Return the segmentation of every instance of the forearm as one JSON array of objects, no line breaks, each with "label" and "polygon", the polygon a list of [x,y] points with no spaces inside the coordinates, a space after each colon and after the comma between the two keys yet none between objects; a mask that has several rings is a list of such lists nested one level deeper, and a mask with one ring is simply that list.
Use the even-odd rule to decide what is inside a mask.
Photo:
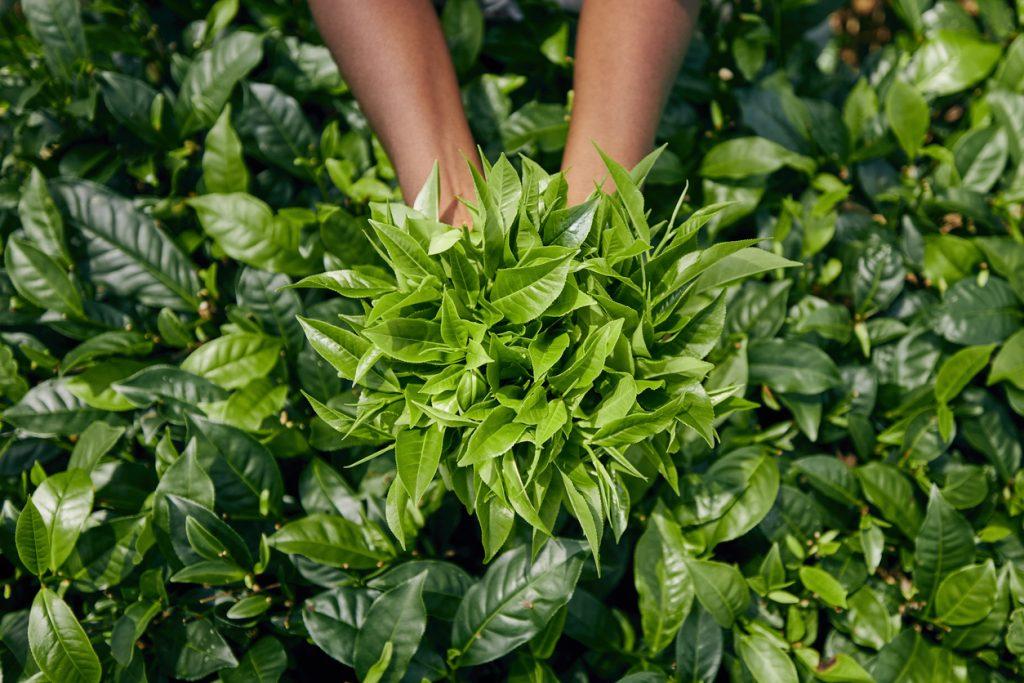
[{"label": "forearm", "polygon": [[574,104],[564,163],[570,187],[570,201],[582,201],[604,175],[603,165],[593,146],[595,142],[610,156],[630,168],[652,149],[661,113],[687,48],[699,8],[697,0],[585,0],[581,14],[575,55]]},{"label": "forearm", "polygon": [[429,0],[309,0],[313,16],[344,77],[395,166],[403,194],[407,202],[413,200],[436,160],[441,164],[443,192],[447,197],[471,192],[472,186],[465,159],[477,160],[475,146],[465,118],[456,77],[436,13]]}]

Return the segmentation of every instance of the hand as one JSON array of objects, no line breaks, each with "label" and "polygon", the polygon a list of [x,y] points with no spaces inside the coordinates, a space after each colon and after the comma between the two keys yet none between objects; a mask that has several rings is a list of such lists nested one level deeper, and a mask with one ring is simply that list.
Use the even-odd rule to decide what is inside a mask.
[{"label": "hand", "polygon": [[472,227],[472,217],[468,208],[457,197],[452,197],[446,204],[442,204],[440,217],[441,222],[457,227],[469,229]]}]

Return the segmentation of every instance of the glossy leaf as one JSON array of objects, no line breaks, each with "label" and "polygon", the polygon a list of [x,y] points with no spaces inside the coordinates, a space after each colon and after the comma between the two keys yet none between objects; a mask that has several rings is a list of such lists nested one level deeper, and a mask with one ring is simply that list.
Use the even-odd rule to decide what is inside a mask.
[{"label": "glossy leaf", "polygon": [[395,448],[395,455],[398,474],[407,492],[414,502],[420,500],[436,474],[442,451],[444,434],[443,429],[429,428],[424,430],[407,430],[399,433]]},{"label": "glossy leaf", "polygon": [[968,522],[944,500],[938,488],[932,485],[926,515],[915,540],[915,581],[926,601],[930,603],[941,581],[952,572],[970,563],[974,557],[974,534]]},{"label": "glossy leaf", "polygon": [[238,388],[269,373],[278,360],[282,344],[277,339],[258,334],[240,332],[220,337],[202,346],[187,357],[181,364],[181,368],[198,376],[203,377],[227,389]]},{"label": "glossy leaf", "polygon": [[262,58],[262,41],[257,34],[245,31],[237,31],[217,41],[210,49],[200,52],[192,62],[185,74],[175,106],[175,115],[184,134],[189,134],[214,123],[227,102],[236,83],[246,76]]},{"label": "glossy leaf", "polygon": [[535,264],[523,265],[498,271],[491,292],[490,301],[511,323],[523,323],[535,319],[555,301],[562,292],[570,266],[570,261],[568,256],[550,258]]},{"label": "glossy leaf", "polygon": [[250,681],[258,683],[275,683],[286,670],[288,665],[288,658],[284,648],[278,640],[269,636],[257,641],[252,647],[248,649],[236,668],[223,670],[219,676],[227,683]]},{"label": "glossy leaf", "polygon": [[936,595],[935,613],[938,619],[946,624],[954,626],[971,624],[979,621],[989,613],[996,594],[996,574],[994,566],[991,561],[982,565],[970,565],[961,568],[946,576],[939,585]]},{"label": "glossy leaf", "polygon": [[804,566],[799,569],[799,578],[806,589],[822,599],[825,603],[833,607],[846,608],[847,604],[846,590],[841,583],[826,571],[816,567]]},{"label": "glossy leaf", "polygon": [[229,256],[257,268],[290,274],[306,274],[310,268],[310,261],[302,252],[300,243],[301,227],[280,216],[275,216],[269,206],[254,196],[241,192],[222,194],[208,194],[193,198],[189,202],[196,212],[203,228]]},{"label": "glossy leaf", "polygon": [[393,556],[393,550],[386,538],[376,527],[368,523],[356,524],[342,517],[323,514],[316,514],[291,522],[283,527],[270,538],[270,544],[281,552],[301,555],[319,563],[336,567],[358,569],[372,568]]},{"label": "glossy leaf", "polygon": [[927,103],[922,95],[913,86],[897,79],[890,85],[886,100],[885,109],[887,118],[899,143],[909,158],[914,158],[923,143],[929,127],[929,115]]},{"label": "glossy leaf", "polygon": [[66,181],[53,186],[55,198],[64,208],[69,226],[83,235],[92,280],[123,296],[136,299],[148,306],[167,306],[177,310],[193,310],[197,303],[198,279],[190,261],[182,250],[152,219],[135,208],[130,201],[101,186],[85,181]]},{"label": "glossy leaf", "polygon": [[958,395],[967,385],[987,364],[994,347],[990,345],[964,348],[946,360],[940,368],[935,381],[935,387],[936,397],[940,403],[947,403]]},{"label": "glossy leaf", "polygon": [[56,571],[71,553],[87,518],[92,509],[94,497],[93,485],[87,474],[83,470],[76,469],[52,475],[45,480],[33,494],[32,501],[46,529],[49,551],[48,565],[51,571]]},{"label": "glossy leaf", "polygon": [[217,193],[248,192],[249,176],[242,153],[242,145],[230,122],[231,111],[230,106],[225,106],[207,135],[202,162],[204,186],[208,192]]},{"label": "glossy leaf", "polygon": [[675,521],[666,515],[667,510],[656,510],[649,518],[647,527],[637,544],[634,554],[634,574],[644,637],[649,653],[658,653],[672,641],[690,610],[694,597],[694,584],[686,567],[686,550],[681,531]]},{"label": "glossy leaf", "polygon": [[344,586],[318,594],[306,602],[302,614],[304,623],[314,642],[329,655],[344,664],[354,666],[355,659],[354,654],[357,635],[373,602],[374,594],[364,589]]},{"label": "glossy leaf", "polygon": [[918,50],[914,57],[913,65],[916,84],[923,92],[938,95],[946,95],[957,92],[971,86],[986,75],[994,66],[1000,55],[999,47],[982,41],[969,34],[958,32],[940,30]]},{"label": "glossy leaf", "polygon": [[689,559],[686,565],[692,579],[698,601],[715,619],[722,628],[730,628],[735,620],[746,610],[749,603],[749,593],[742,574],[733,566],[713,561]]},{"label": "glossy leaf", "polygon": [[576,542],[553,539],[547,542],[539,554],[531,560],[528,547],[522,547],[502,555],[488,570],[482,579],[468,590],[455,617],[452,633],[452,645],[459,651],[458,662],[462,667],[493,661],[526,642],[542,629],[556,612],[571,598],[583,564],[582,547]]},{"label": "glossy leaf", "polygon": [[394,682],[401,680],[418,646],[426,626],[426,613],[423,601],[423,588],[426,577],[425,572],[377,597],[370,608],[356,638],[353,663],[357,672],[364,676],[380,660],[386,647],[390,645],[390,654],[377,680]]},{"label": "glossy leaf", "polygon": [[721,665],[723,652],[723,637],[721,629],[707,610],[699,606],[694,606],[690,611],[676,637],[675,644],[675,657],[676,671],[680,680],[690,683],[709,683],[715,679]]},{"label": "glossy leaf", "polygon": [[50,680],[65,681],[76,683],[98,683],[101,679],[101,665],[93,647],[75,615],[64,601],[49,589],[44,587],[37,594],[32,604],[28,626],[28,642],[32,655],[43,674]]},{"label": "glossy leaf", "polygon": [[31,573],[39,575],[48,570],[51,557],[49,533],[44,519],[30,498],[19,515],[15,532],[15,538],[19,559]]},{"label": "glossy leaf", "polygon": [[33,36],[41,43],[48,68],[55,78],[66,81],[71,79],[76,73],[76,69],[88,56],[88,49],[82,23],[80,6],[76,0],[30,0],[21,5]]},{"label": "glossy leaf", "polygon": [[12,238],[7,242],[4,254],[5,258],[4,264],[13,284],[20,294],[31,303],[43,309],[51,309],[70,316],[83,317],[84,313],[82,298],[77,286],[57,261],[30,242]]},{"label": "glossy leaf", "polygon": [[1007,381],[1018,388],[1024,389],[1024,329],[1013,334],[999,350],[992,363],[992,367],[988,377],[988,384],[993,384],[1002,381]]},{"label": "glossy leaf", "polygon": [[799,681],[795,666],[786,654],[771,640],[762,634],[754,634],[749,636],[741,635],[737,637],[736,648],[743,662],[755,681],[759,683],[789,683]]}]

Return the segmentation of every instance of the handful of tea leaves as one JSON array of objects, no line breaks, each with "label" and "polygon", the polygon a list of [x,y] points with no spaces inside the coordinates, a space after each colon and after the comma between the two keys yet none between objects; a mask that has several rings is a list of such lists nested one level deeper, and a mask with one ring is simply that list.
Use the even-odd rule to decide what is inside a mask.
[{"label": "handful of tea leaves", "polygon": [[563,505],[578,521],[596,557],[606,521],[617,538],[625,529],[630,505],[624,479],[657,471],[675,488],[677,475],[672,459],[684,430],[693,430],[711,445],[716,415],[745,403],[731,387],[707,388],[705,381],[714,366],[704,359],[719,340],[725,319],[725,288],[750,276],[798,264],[753,246],[757,240],[726,242],[698,250],[693,237],[722,206],[700,208],[684,221],[649,224],[639,186],[656,159],[656,152],[630,172],[606,158],[617,191],[611,195],[599,192],[583,205],[567,207],[565,179],[524,158],[521,175],[504,156],[475,178],[477,195],[471,231],[439,223],[437,169],[411,208],[395,204],[377,208],[367,234],[389,269],[362,266],[310,276],[293,286],[326,288],[362,304],[362,314],[342,316],[337,323],[300,319],[311,345],[358,389],[344,402],[323,403],[307,395],[318,416],[353,443],[383,445],[377,454],[393,451],[398,471],[387,496],[387,520],[403,544],[410,515],[437,475],[479,517],[487,560],[503,545],[517,516],[533,527],[536,542],[547,538]]}]

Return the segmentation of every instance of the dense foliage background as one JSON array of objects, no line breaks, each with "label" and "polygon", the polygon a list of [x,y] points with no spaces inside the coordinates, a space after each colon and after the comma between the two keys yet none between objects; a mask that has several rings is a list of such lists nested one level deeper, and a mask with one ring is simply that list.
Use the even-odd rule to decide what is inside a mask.
[{"label": "dense foliage background", "polygon": [[[695,238],[695,246],[756,237],[769,252],[804,264],[729,288],[723,311],[707,316],[709,387],[746,386],[716,417],[714,446],[681,422],[665,450],[627,449],[626,455],[648,478],[623,477],[611,503],[604,489],[576,493],[542,545],[526,523],[492,511],[475,519],[439,477],[395,513],[395,457],[316,418],[304,394],[342,414],[353,390],[307,342],[297,315],[314,327],[362,312],[358,304],[319,289],[281,289],[307,275],[382,263],[363,233],[371,203],[396,198],[392,169],[323,48],[303,4],[280,0],[140,2],[0,0],[0,233],[3,237],[0,474],[0,659],[4,680],[306,679],[426,680],[661,680],[1019,681],[1024,663],[1021,418],[1024,413],[1024,38],[1017,36],[1024,8],[998,0],[708,3],[659,132],[668,147],[648,174],[645,191],[652,227],[671,217],[681,188],[690,183],[679,221],[700,207],[728,201]],[[472,126],[488,158],[521,152],[554,171],[565,135],[575,16],[543,2],[521,2],[526,21],[484,21],[474,0],[450,0],[442,10]],[[590,502],[618,519],[600,537],[600,574],[586,546],[601,516],[580,527]]]}]

